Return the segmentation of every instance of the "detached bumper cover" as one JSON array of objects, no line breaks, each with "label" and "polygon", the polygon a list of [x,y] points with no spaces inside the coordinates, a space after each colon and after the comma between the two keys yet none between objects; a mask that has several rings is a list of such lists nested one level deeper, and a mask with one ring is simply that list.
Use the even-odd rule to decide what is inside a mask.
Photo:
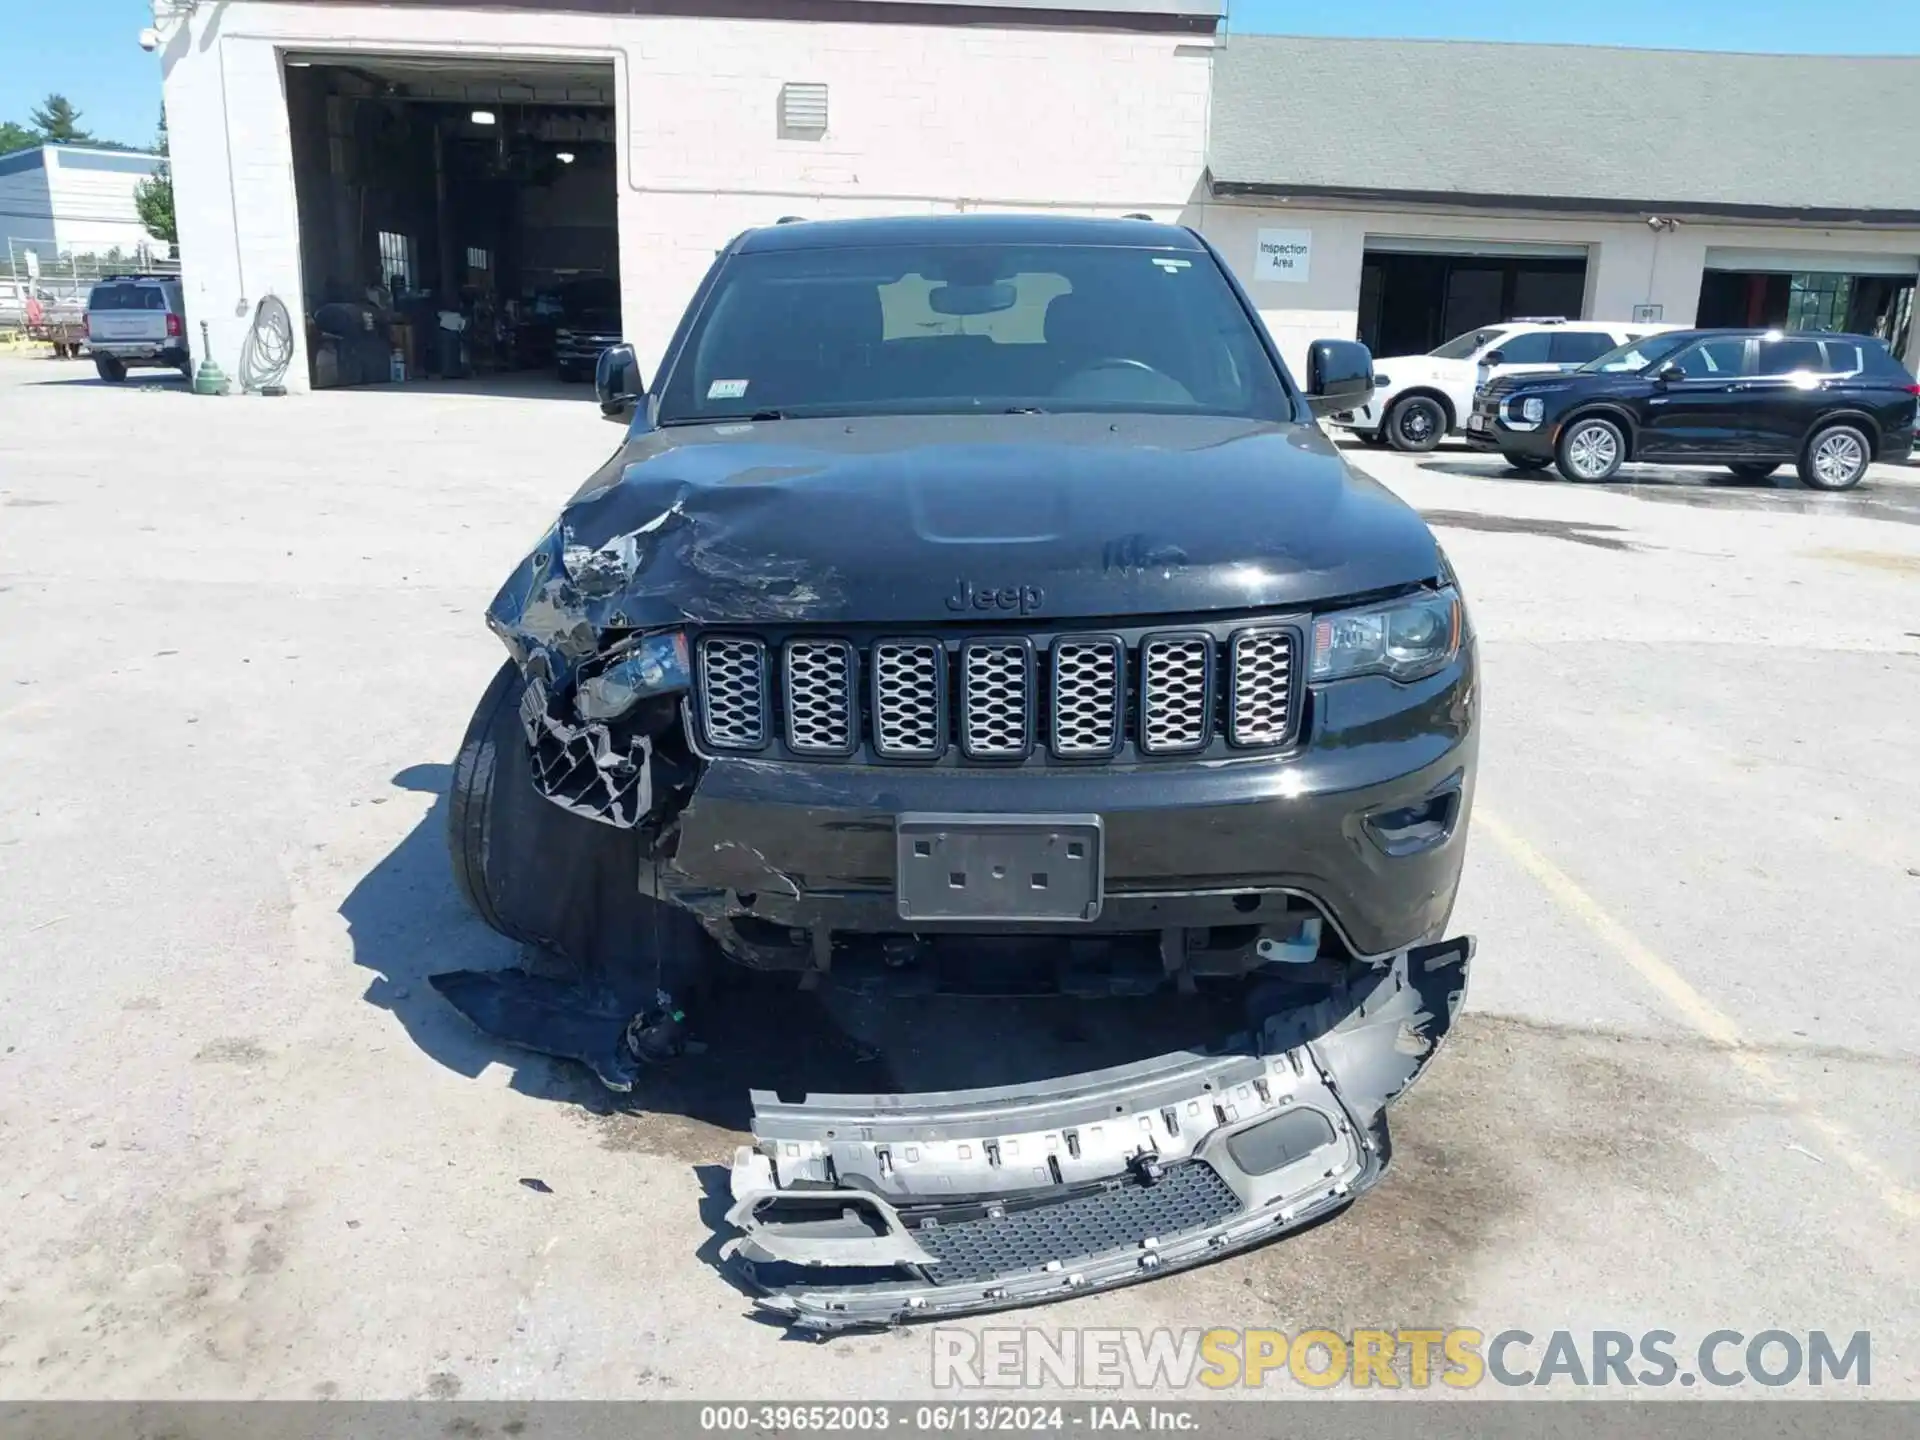
[{"label": "detached bumper cover", "polygon": [[817,1097],[792,1103],[755,1091],[754,1143],[734,1159],[731,1259],[764,1308],[802,1330],[827,1332],[1020,1306],[1118,1286],[1210,1261],[1282,1235],[1342,1208],[1384,1174],[1391,1152],[1383,1112],[1425,1070],[1453,1024],[1464,996],[1473,942],[1467,937],[1407,950],[1335,987],[1299,988],[1296,1001],[1215,1055],[1184,1053],[1005,1091]]}]

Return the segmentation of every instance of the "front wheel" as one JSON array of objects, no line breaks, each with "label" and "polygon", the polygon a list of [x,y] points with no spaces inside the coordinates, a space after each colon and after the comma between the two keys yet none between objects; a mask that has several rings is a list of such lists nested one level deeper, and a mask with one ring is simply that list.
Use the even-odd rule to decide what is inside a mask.
[{"label": "front wheel", "polygon": [[1582,483],[1604,482],[1616,474],[1624,460],[1626,447],[1624,433],[1614,421],[1597,416],[1577,420],[1565,428],[1556,447],[1556,468],[1565,479]]},{"label": "front wheel", "polygon": [[127,378],[127,372],[124,363],[117,359],[109,356],[95,356],[96,371],[100,379],[109,383],[121,383]]},{"label": "front wheel", "polygon": [[1866,434],[1851,424],[1835,424],[1814,432],[1803,450],[1797,466],[1799,477],[1806,486],[1820,490],[1837,491],[1852,488],[1864,475],[1871,461],[1872,449]]},{"label": "front wheel", "polygon": [[541,796],[533,785],[528,748],[518,715],[524,679],[510,661],[499,670],[480,701],[457,753],[449,784],[446,839],[456,888],[479,918],[501,935],[557,954],[581,977],[642,997],[656,986],[677,994],[703,982],[718,952],[694,915],[641,894],[636,882],[643,864],[639,835],[570,813]]},{"label": "front wheel", "polygon": [[1413,453],[1424,453],[1433,450],[1447,430],[1446,414],[1441,404],[1429,395],[1406,396],[1395,402],[1386,415],[1383,428],[1389,442],[1396,450]]},{"label": "front wheel", "polygon": [[1518,471],[1530,473],[1545,469],[1551,461],[1542,457],[1506,452],[1502,452],[1503,458],[1508,466]]}]

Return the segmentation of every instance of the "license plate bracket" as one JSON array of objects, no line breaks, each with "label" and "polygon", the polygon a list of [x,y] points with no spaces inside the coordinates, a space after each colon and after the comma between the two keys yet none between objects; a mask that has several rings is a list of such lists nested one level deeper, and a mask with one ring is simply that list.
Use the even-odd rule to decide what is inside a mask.
[{"label": "license plate bracket", "polygon": [[896,821],[897,909],[903,921],[1036,922],[1086,923],[1098,918],[1104,899],[1104,833],[1101,817],[1094,814],[1030,815],[957,814],[918,812],[901,814]]}]

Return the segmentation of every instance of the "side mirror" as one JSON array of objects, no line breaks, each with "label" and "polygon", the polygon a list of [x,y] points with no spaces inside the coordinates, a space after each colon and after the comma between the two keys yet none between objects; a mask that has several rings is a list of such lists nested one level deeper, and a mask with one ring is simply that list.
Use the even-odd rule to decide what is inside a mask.
[{"label": "side mirror", "polygon": [[644,402],[645,393],[635,352],[631,345],[623,343],[606,348],[597,358],[595,372],[595,389],[603,417],[624,424],[630,420],[637,405]]},{"label": "side mirror", "polygon": [[1312,414],[1318,417],[1354,408],[1365,403],[1375,387],[1372,357],[1366,346],[1352,341],[1326,339],[1313,342],[1308,350],[1306,397]]},{"label": "side mirror", "polygon": [[1677,363],[1669,363],[1660,367],[1656,373],[1656,378],[1661,381],[1669,382],[1687,379],[1686,371]]},{"label": "side mirror", "polygon": [[1506,363],[1506,358],[1503,351],[1496,349],[1484,355],[1480,362],[1482,366],[1489,367],[1497,366]]}]

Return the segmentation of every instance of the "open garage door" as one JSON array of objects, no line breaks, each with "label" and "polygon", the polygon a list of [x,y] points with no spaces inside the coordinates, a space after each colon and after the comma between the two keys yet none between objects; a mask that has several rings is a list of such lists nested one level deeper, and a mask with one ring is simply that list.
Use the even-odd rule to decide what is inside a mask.
[{"label": "open garage door", "polygon": [[1585,246],[1544,243],[1368,236],[1364,246],[1359,313],[1359,339],[1378,355],[1424,354],[1454,335],[1493,323],[1523,317],[1580,318],[1583,314],[1588,256]]},{"label": "open garage door", "polygon": [[1707,249],[1697,321],[1700,326],[1762,326],[1814,330],[1838,330],[1876,335],[1888,341],[1896,356],[1904,355],[1909,341],[1919,260],[1911,256],[1715,247]]},{"label": "open garage door", "polygon": [[441,378],[536,391],[588,379],[598,351],[621,337],[613,66],[588,62],[478,61],[469,56],[329,54],[288,54],[285,73],[299,215],[303,297],[312,383],[316,388]]}]

